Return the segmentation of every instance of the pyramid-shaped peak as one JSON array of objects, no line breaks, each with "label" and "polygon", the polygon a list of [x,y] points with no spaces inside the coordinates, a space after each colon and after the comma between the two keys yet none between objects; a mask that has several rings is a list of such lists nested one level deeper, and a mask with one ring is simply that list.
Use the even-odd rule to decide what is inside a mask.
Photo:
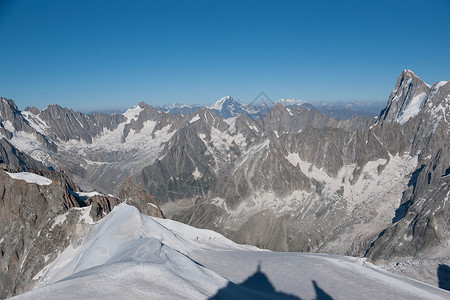
[{"label": "pyramid-shaped peak", "polygon": [[234,99],[230,96],[226,96],[222,98],[218,101],[220,101],[224,102],[228,100],[233,101]]},{"label": "pyramid-shaped peak", "polygon": [[424,84],[429,87],[430,87],[430,85],[424,82],[416,73],[411,70],[407,69],[404,69],[399,77],[399,81],[401,78],[405,79],[409,79],[413,80],[417,85],[417,83]]},{"label": "pyramid-shaped peak", "polygon": [[426,83],[418,76],[412,71],[407,69],[402,71],[402,72],[398,78],[396,85],[393,90],[393,93],[397,93],[399,91],[404,87],[412,84],[413,85],[417,87],[420,86],[427,86],[428,88],[431,86]]},{"label": "pyramid-shaped peak", "polygon": [[239,103],[239,102],[235,100],[230,96],[225,96],[219,100],[214,104],[209,107],[210,109],[217,110],[221,111],[223,107],[224,104],[228,104],[228,105],[232,104]]},{"label": "pyramid-shaped peak", "polygon": [[408,120],[418,114],[423,106],[425,100],[430,89],[430,86],[423,81],[411,70],[403,70],[397,81],[395,86],[390,95],[386,108],[382,110],[378,118],[378,122],[392,122],[394,121],[403,124]]},{"label": "pyramid-shaped peak", "polygon": [[406,69],[404,71],[403,69],[401,76],[420,77],[416,75],[412,70]]}]

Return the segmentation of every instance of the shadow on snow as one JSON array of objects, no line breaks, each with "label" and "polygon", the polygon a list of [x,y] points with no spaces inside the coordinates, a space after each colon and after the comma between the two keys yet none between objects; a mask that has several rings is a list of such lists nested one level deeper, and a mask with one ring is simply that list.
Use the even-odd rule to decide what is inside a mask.
[{"label": "shadow on snow", "polygon": [[445,290],[450,291],[450,267],[444,264],[440,264],[437,270],[438,278],[438,283],[440,288]]},{"label": "shadow on snow", "polygon": [[[216,295],[213,296],[209,299],[265,299],[288,300],[301,300],[301,298],[280,291],[276,291],[269,279],[261,270],[260,265],[258,265],[257,271],[240,284],[236,284],[231,282],[225,287],[219,290]],[[332,298],[323,290],[319,287],[316,281],[312,281],[316,294],[316,300],[332,300]]]}]

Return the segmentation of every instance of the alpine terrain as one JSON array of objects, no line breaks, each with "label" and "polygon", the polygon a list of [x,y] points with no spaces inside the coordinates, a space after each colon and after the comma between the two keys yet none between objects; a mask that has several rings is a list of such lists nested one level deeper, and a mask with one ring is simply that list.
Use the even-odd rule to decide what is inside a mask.
[{"label": "alpine terrain", "polygon": [[[146,298],[255,298],[305,299],[326,297],[351,299],[370,298],[450,298],[449,288],[450,266],[450,152],[450,81],[441,81],[429,86],[410,70],[404,70],[399,77],[385,107],[377,117],[339,113],[323,113],[308,103],[289,99],[270,103],[244,104],[227,96],[208,107],[178,105],[154,107],[142,102],[122,114],[93,113],[85,114],[53,104],[41,111],[32,106],[21,111],[11,99],[0,98],[0,156],[2,171],[0,207],[0,297],[8,297],[34,289],[18,299],[104,298],[113,293],[121,297]],[[400,275],[405,275],[427,283],[423,283]]]}]

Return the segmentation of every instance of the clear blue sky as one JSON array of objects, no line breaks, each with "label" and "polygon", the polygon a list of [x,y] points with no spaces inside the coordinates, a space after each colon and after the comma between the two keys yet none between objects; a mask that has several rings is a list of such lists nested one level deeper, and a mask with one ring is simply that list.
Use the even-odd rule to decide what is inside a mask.
[{"label": "clear blue sky", "polygon": [[228,94],[244,102],[249,102],[262,90],[273,99],[294,98],[315,101],[386,101],[402,69],[411,69],[425,81],[431,84],[440,80],[450,80],[450,0],[414,1],[361,1],[167,1],[31,0],[0,0],[0,95],[15,100],[21,110],[30,104],[42,108],[53,103],[81,110],[104,108],[128,107],[141,101],[154,105],[175,102],[209,104]]}]

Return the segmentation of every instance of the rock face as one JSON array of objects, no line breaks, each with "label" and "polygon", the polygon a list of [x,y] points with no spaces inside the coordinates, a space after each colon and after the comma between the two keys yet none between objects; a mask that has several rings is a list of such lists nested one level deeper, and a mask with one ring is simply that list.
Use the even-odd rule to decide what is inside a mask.
[{"label": "rock face", "polygon": [[[449,141],[449,120],[450,82],[440,82],[430,87],[412,72],[407,70],[402,72],[388,100],[386,107],[376,119],[359,116],[339,121],[307,105],[275,105],[259,119],[254,116],[258,113],[227,96],[211,107],[198,108],[188,115],[171,114],[142,103],[120,115],[86,115],[53,105],[40,112],[34,108],[21,113],[11,100],[1,100],[2,134],[8,143],[55,170],[64,169],[81,188],[94,188],[105,193],[119,194],[122,200],[139,196],[143,200],[134,205],[152,214],[160,213],[150,204],[152,194],[167,216],[198,227],[214,229],[237,241],[275,250],[324,252],[369,257],[376,261],[402,260],[411,257],[437,258],[448,257],[449,223],[448,190],[450,174]],[[96,209],[94,215],[102,216],[103,209]]]},{"label": "rock face", "polygon": [[136,207],[141,212],[147,215],[162,218],[164,218],[163,212],[160,209],[156,204],[153,195],[146,193],[137,186],[133,185],[129,177],[124,183],[121,191],[118,197],[128,204]]},{"label": "rock face", "polygon": [[20,169],[26,171],[33,169],[43,169],[45,168],[43,164],[33,159],[27,155],[21,152],[8,142],[5,138],[0,138],[0,162],[9,166],[14,169]]},{"label": "rock face", "polygon": [[[396,85],[397,93],[404,94],[406,90],[413,90],[414,94],[408,96],[413,98],[403,110],[399,112],[395,109],[390,113],[382,113],[379,118],[377,134],[382,134],[386,131],[402,130],[400,134],[396,133],[401,145],[398,151],[408,151],[412,154],[418,156],[418,167],[413,173],[401,199],[401,204],[391,225],[383,231],[368,251],[368,256],[378,259],[390,259],[394,257],[415,257],[423,255],[430,256],[448,254],[450,226],[449,219],[450,154],[448,150],[450,145],[449,133],[450,127],[448,120],[450,120],[450,82],[438,82],[430,88],[422,83],[412,72],[404,72]],[[395,101],[390,99],[388,106],[399,106]],[[415,89],[410,87],[413,80],[420,88]],[[392,99],[403,99],[397,95],[390,95]],[[406,84],[399,84],[400,80],[406,81],[403,77],[407,77]],[[386,144],[388,144],[388,138],[384,137]],[[398,124],[404,125],[399,128]],[[406,89],[405,85],[411,88]]]},{"label": "rock face", "polygon": [[115,114],[113,115],[96,113],[91,115],[87,115],[56,105],[51,105],[38,114],[41,121],[46,124],[48,129],[44,133],[52,140],[66,141],[66,142],[72,139],[85,142],[91,144],[93,138],[105,130],[112,130],[116,129],[119,123],[125,121],[125,116]]}]

